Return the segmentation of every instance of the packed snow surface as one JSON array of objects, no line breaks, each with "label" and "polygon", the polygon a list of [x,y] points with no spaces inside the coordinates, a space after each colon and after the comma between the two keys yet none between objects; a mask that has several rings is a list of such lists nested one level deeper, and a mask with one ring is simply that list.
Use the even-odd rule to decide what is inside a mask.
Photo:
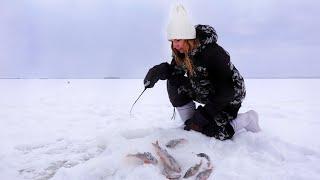
[{"label": "packed snow surface", "polygon": [[193,131],[184,131],[179,116],[172,120],[173,108],[168,100],[165,81],[161,81],[152,89],[147,89],[135,106],[130,116],[129,112],[132,104],[143,89],[142,79],[102,79],[98,80],[92,79],[64,79],[52,80],[48,79],[30,80],[19,79],[15,80],[7,80],[1,79],[0,87],[0,179],[6,180],[25,179],[43,180],[47,179],[62,180],[151,179],[164,179],[161,165],[144,164],[135,159],[126,157],[127,154],[149,152],[159,160],[151,143],[158,141],[161,147],[165,148],[166,143],[171,139],[184,138],[187,142],[180,144],[174,149],[166,149],[176,160],[180,164],[183,175],[189,167],[199,163],[200,158],[195,155],[202,152],[210,156],[213,167],[213,171],[209,179],[244,179],[276,179],[280,180],[287,179],[293,180],[304,179],[313,180],[320,179],[320,121],[319,117],[320,107],[320,79],[246,79],[247,96],[239,113],[254,109],[259,113],[262,132],[254,133],[243,131],[236,134],[231,140],[221,141],[207,137]]}]

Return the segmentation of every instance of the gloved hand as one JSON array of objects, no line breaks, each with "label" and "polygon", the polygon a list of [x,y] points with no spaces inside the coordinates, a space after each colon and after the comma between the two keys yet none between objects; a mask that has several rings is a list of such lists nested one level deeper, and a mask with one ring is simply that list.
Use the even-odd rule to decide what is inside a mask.
[{"label": "gloved hand", "polygon": [[192,118],[187,120],[186,120],[184,124],[185,124],[184,130],[188,131],[193,130],[200,132],[203,130],[196,124]]},{"label": "gloved hand", "polygon": [[168,78],[170,71],[170,65],[166,62],[165,62],[158,65],[156,65],[150,69],[149,70],[147,74],[144,79],[144,82],[145,88],[152,88],[159,79],[164,80]]},{"label": "gloved hand", "polygon": [[185,124],[184,130],[188,130],[188,131],[192,129],[193,130],[197,131],[202,132],[203,128],[207,125],[209,124],[209,120],[207,116],[205,115],[204,110],[202,106],[199,106],[196,110],[194,114],[191,119],[186,120],[184,124]]}]

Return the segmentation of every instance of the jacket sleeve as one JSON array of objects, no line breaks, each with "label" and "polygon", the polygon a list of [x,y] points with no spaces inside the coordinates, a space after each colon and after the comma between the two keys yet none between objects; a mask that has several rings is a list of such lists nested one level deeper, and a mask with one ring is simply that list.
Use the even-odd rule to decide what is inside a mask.
[{"label": "jacket sleeve", "polygon": [[174,59],[174,57],[171,61],[170,66],[170,70],[167,79],[171,79],[176,77],[179,76],[177,77],[181,76],[184,76],[186,72],[183,68],[184,67],[182,67],[178,65],[177,64]]},{"label": "jacket sleeve", "polygon": [[[157,77],[157,80],[167,80],[178,77],[184,76],[185,72],[186,73],[181,66],[177,65],[173,58],[170,64],[168,62],[164,62],[154,66],[154,67],[150,69],[152,75]],[[153,79],[152,77],[151,79]]]},{"label": "jacket sleeve", "polygon": [[234,98],[235,91],[233,85],[232,71],[230,68],[230,57],[223,48],[218,45],[214,50],[210,52],[207,59],[206,59],[208,67],[209,77],[215,91],[215,92],[209,95],[209,100],[207,104],[202,109],[211,117],[215,117],[217,113],[224,109]]}]

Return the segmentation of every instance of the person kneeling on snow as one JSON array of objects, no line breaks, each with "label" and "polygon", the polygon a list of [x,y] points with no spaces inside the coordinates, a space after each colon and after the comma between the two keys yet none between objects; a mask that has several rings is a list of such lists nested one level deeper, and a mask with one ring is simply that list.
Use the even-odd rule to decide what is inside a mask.
[{"label": "person kneeling on snow", "polygon": [[[184,122],[184,130],[194,130],[202,133],[208,136],[223,140],[232,138],[235,132],[244,128],[249,131],[256,132],[260,130],[258,123],[258,116],[256,112],[252,110],[242,114],[238,114],[239,109],[246,94],[244,80],[239,72],[231,62],[229,54],[220,46],[217,43],[217,34],[213,27],[206,25],[198,25],[194,26],[190,23],[183,5],[179,4],[173,10],[172,15],[167,30],[167,36],[169,41],[171,41],[171,46],[173,57],[171,64],[165,62],[151,68],[144,79],[145,88],[152,88],[159,79],[163,80],[167,80],[167,90],[170,101],[174,107],[176,107],[181,118]],[[204,106],[195,107],[194,101],[204,104]]]}]

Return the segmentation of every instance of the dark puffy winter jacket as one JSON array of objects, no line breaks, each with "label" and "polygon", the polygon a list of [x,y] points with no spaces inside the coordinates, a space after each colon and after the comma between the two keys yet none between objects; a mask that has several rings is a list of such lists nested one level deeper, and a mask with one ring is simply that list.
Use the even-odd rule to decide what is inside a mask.
[{"label": "dark puffy winter jacket", "polygon": [[[186,67],[177,65],[173,58],[170,67],[170,72],[168,75],[168,79],[173,78],[176,76],[187,76],[191,84],[194,100],[205,105],[203,108],[207,114],[213,117],[227,106],[237,105],[241,105],[241,103],[245,97],[246,93],[245,89],[244,80],[238,71],[231,62],[229,54],[220,46],[217,43],[217,35],[214,29],[208,25],[196,25],[196,36],[200,43],[200,45],[189,54],[189,56],[193,62],[195,74],[192,76],[188,73]],[[180,89],[179,91],[184,91],[184,89]]]}]

